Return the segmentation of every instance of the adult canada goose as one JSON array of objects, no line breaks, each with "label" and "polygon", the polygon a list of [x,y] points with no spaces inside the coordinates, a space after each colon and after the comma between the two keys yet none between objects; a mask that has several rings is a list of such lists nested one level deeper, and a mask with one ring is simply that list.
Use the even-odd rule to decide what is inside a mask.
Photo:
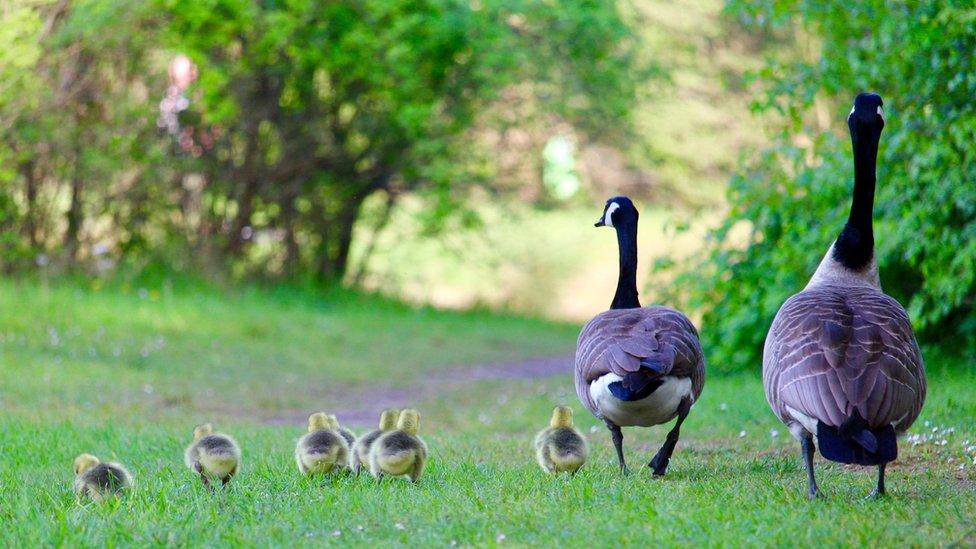
[{"label": "adult canada goose", "polygon": [[318,412],[310,415],[308,419],[308,432],[297,441],[295,453],[296,463],[301,473],[309,475],[318,474],[326,474],[349,467],[349,448],[347,440],[339,432],[339,424],[334,415]]},{"label": "adult canada goose", "polygon": [[86,496],[95,501],[101,501],[109,497],[120,495],[132,485],[132,476],[125,467],[118,463],[112,462],[104,463],[91,454],[84,453],[76,457],[74,461],[74,470],[76,478],[73,484],[73,489],[79,498]]},{"label": "adult canada goose", "polygon": [[681,426],[704,387],[705,365],[697,331],[685,315],[673,309],[661,306],[641,307],[636,286],[638,212],[629,198],[621,196],[608,199],[602,216],[594,225],[616,228],[619,251],[619,275],[616,292],[609,310],[599,314],[585,325],[578,339],[575,366],[576,391],[584,407],[604,421],[610,431],[622,472],[627,472],[622,447],[622,427],[659,425],[677,419],[664,444],[649,464],[655,475],[664,475],[678,440]]},{"label": "adult canada goose", "polygon": [[549,426],[538,433],[534,440],[537,461],[544,470],[550,473],[568,472],[574,475],[582,466],[585,462],[588,451],[587,443],[582,434],[574,426],[572,409],[567,406],[557,406],[553,412]]},{"label": "adult canada goose", "polygon": [[387,409],[382,411],[377,429],[363,435],[357,439],[350,453],[350,467],[355,474],[359,474],[363,463],[368,465],[370,451],[372,446],[376,439],[386,432],[394,430],[397,424],[399,414],[399,410],[395,409]]},{"label": "adult canada goose", "polygon": [[881,291],[874,251],[872,220],[878,146],[884,123],[882,98],[876,94],[859,93],[847,120],[853,144],[854,170],[854,192],[848,220],[804,290],[788,299],[775,317],[764,346],[763,375],[765,394],[772,408],[799,441],[808,476],[808,496],[815,497],[818,491],[813,469],[814,435],[824,458],[836,462],[878,466],[877,486],[872,495],[884,495],[885,465],[897,456],[896,433],[904,432],[920,414],[926,391],[924,366],[909,318],[901,305]]},{"label": "adult canada goose", "polygon": [[209,487],[211,479],[219,479],[225,486],[239,470],[241,458],[241,449],[235,440],[228,435],[214,432],[213,426],[208,423],[195,427],[193,434],[194,441],[185,449],[184,460],[187,467],[199,474],[204,484]]}]

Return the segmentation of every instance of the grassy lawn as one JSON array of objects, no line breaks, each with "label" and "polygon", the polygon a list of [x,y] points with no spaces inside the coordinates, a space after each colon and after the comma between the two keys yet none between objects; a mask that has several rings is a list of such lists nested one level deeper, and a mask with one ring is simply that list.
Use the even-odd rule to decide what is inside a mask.
[{"label": "grassy lawn", "polygon": [[[864,502],[874,482],[873,470],[816,463],[825,499],[808,503],[796,444],[768,411],[757,374],[711,378],[683,430],[684,436],[665,479],[652,479],[644,469],[626,478],[617,473],[608,434],[576,404],[568,359],[563,372],[499,367],[497,375],[464,376],[474,365],[514,363],[525,358],[571,355],[577,327],[482,313],[444,313],[346,293],[318,294],[296,290],[219,291],[190,288],[106,288],[2,282],[0,291],[0,402],[3,406],[0,515],[4,542],[10,546],[352,544],[568,545],[662,543],[684,545],[935,545],[976,543],[976,374],[948,374],[937,364],[930,365],[930,400],[889,475],[890,498]],[[431,448],[431,462],[420,484],[364,477],[311,480],[299,476],[291,455],[306,413],[316,410],[336,411],[360,431],[386,403],[417,405],[424,414],[421,430]],[[589,464],[573,479],[547,477],[533,462],[531,440],[556,403],[571,403],[593,447]],[[226,492],[211,494],[182,465],[181,454],[194,424],[208,420],[237,437],[244,450],[244,468]],[[136,487],[126,498],[106,505],[79,505],[70,490],[72,458],[83,451],[125,463],[135,475]],[[665,428],[624,432],[631,467],[647,462],[663,440]]]}]

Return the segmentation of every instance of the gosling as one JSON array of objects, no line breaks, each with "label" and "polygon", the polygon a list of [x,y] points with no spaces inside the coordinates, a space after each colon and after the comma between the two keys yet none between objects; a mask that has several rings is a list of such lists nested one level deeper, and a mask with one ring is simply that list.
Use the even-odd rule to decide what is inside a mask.
[{"label": "gosling", "polygon": [[386,409],[381,414],[379,424],[379,428],[363,435],[358,438],[350,454],[350,467],[355,474],[359,474],[363,464],[369,464],[369,456],[371,448],[375,441],[383,434],[396,428],[399,414],[399,410],[393,409]]},{"label": "gosling", "polygon": [[339,426],[334,415],[327,415],[321,412],[310,414],[308,421],[308,433],[300,438],[296,446],[295,454],[296,462],[301,473],[308,475],[332,473],[348,466],[349,461],[349,444],[339,431]]},{"label": "gosling", "polygon": [[379,478],[385,475],[396,476],[408,476],[412,482],[417,482],[422,475],[427,457],[427,447],[424,441],[418,437],[420,414],[415,410],[409,409],[401,412],[397,422],[397,429],[383,434],[373,442],[369,457],[370,471],[375,477]]},{"label": "gosling", "polygon": [[332,414],[328,414],[331,421],[334,421],[337,428],[338,433],[345,439],[347,443],[349,448],[352,449],[356,441],[356,437],[354,433],[340,424],[336,415]]},{"label": "gosling", "polygon": [[74,461],[74,470],[76,477],[73,484],[73,489],[79,499],[87,497],[95,501],[102,501],[110,497],[120,496],[132,486],[132,477],[128,470],[121,464],[113,462],[103,463],[96,457],[90,454],[84,453],[76,457]]},{"label": "gosling", "polygon": [[588,447],[585,439],[582,435],[574,426],[572,409],[566,406],[559,406],[554,409],[549,427],[539,432],[535,438],[534,444],[538,463],[547,472],[556,474],[566,472],[574,475],[584,465],[588,452]]},{"label": "gosling", "polygon": [[225,434],[215,432],[213,426],[208,423],[196,427],[193,432],[194,442],[186,448],[184,456],[186,466],[198,474],[205,486],[210,487],[213,480],[220,480],[224,487],[239,470],[241,459],[241,449],[233,438]]}]

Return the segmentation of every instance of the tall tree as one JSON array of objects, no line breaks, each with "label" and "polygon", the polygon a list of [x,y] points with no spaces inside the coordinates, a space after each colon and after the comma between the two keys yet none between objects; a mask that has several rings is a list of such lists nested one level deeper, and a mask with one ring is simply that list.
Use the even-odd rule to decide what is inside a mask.
[{"label": "tall tree", "polygon": [[285,265],[299,264],[325,280],[339,278],[346,272],[354,225],[365,199],[376,192],[416,191],[431,194],[442,207],[459,199],[463,186],[479,182],[487,154],[469,135],[481,112],[498,100],[503,91],[519,85],[530,90],[553,114],[599,136],[625,133],[628,109],[642,74],[633,60],[634,37],[612,3],[577,0],[552,3],[525,1],[412,0],[408,1],[362,0],[259,2],[239,0],[165,1],[171,46],[190,55],[200,65],[199,98],[189,113],[201,128],[221,127],[221,136],[211,154],[205,155],[208,201],[225,237],[225,250],[233,257],[245,252],[258,231],[284,241]]}]

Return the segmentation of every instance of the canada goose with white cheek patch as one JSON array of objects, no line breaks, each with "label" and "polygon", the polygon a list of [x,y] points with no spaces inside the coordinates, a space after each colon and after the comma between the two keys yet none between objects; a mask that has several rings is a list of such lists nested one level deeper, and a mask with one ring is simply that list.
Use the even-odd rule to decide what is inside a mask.
[{"label": "canada goose with white cheek patch", "polygon": [[885,466],[897,456],[896,434],[906,431],[919,415],[927,390],[923,362],[908,315],[898,302],[882,292],[874,253],[873,214],[878,146],[884,123],[882,98],[873,92],[858,94],[847,120],[853,144],[854,187],[849,219],[804,290],[788,299],[778,311],[766,339],[763,357],[763,378],[766,397],[772,408],[800,442],[808,477],[808,494],[811,499],[819,493],[813,470],[814,436],[823,457],[834,462],[878,466],[877,484],[872,496],[885,494]]},{"label": "canada goose with white cheek patch", "polygon": [[578,339],[575,366],[575,380],[577,393],[583,405],[606,424],[611,433],[621,471],[627,472],[622,446],[622,427],[633,426],[650,427],[677,419],[664,444],[649,465],[655,475],[664,475],[679,438],[680,427],[702,391],[705,374],[705,365],[697,331],[687,317],[679,311],[663,306],[640,307],[636,285],[638,212],[630,198],[621,196],[608,199],[603,215],[595,225],[612,227],[616,230],[619,249],[619,277],[616,292],[609,310],[598,315],[585,325]]}]

